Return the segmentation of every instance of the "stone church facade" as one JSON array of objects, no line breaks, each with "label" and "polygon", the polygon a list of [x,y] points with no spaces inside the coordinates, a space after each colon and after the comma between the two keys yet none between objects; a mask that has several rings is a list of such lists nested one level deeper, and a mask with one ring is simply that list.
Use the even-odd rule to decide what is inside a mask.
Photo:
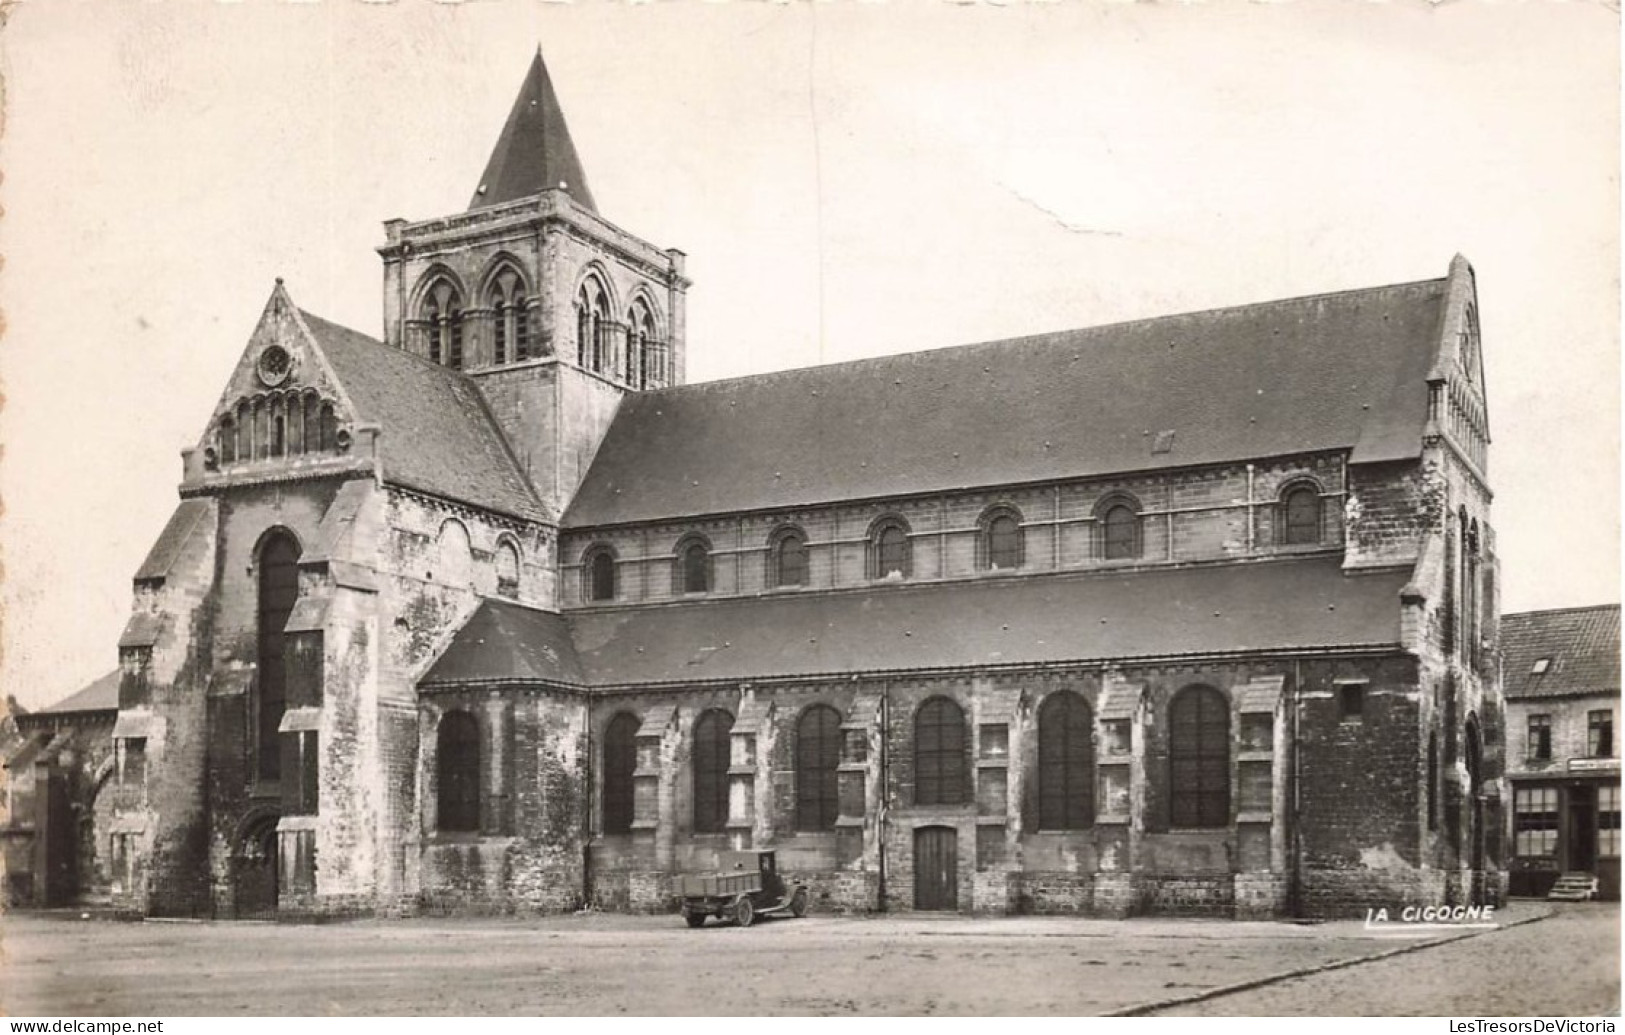
[{"label": "stone church facade", "polygon": [[824,910],[1346,916],[1372,905],[1496,899],[1502,892],[1503,708],[1496,665],[1497,579],[1474,272],[1459,256],[1434,280],[687,386],[684,254],[644,242],[600,216],[539,55],[466,212],[385,226],[383,342],[302,312],[280,282],[184,469],[176,511],[135,578],[112,735],[116,797],[104,825],[111,895],[132,912],[230,917],[671,908],[674,877],[733,847],[775,848]]}]

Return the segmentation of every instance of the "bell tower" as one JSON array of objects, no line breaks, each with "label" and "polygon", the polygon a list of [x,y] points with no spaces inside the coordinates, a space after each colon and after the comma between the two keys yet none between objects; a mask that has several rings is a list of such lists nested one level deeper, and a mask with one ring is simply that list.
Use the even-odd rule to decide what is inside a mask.
[{"label": "bell tower", "polygon": [[659,248],[601,217],[539,49],[464,213],[416,222],[396,219],[385,222],[383,305],[386,343],[432,362],[460,369],[476,382],[526,473],[555,514],[564,512],[624,394],[683,384],[686,280],[682,251]]}]

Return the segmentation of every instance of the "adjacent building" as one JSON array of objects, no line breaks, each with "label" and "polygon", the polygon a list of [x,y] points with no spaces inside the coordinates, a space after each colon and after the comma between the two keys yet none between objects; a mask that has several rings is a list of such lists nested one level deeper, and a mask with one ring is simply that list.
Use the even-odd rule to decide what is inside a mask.
[{"label": "adjacent building", "polygon": [[131,617],[119,644],[115,814],[102,828],[119,903],[140,913],[275,916],[671,908],[674,877],[734,847],[774,848],[823,909],[1245,916],[1360,914],[1367,906],[1493,900],[1503,892],[1504,708],[1497,676],[1498,584],[1476,279],[1460,256],[1437,279],[693,385],[686,384],[685,255],[639,238],[601,215],[539,55],[466,211],[384,227],[382,341],[303,312],[280,281],[195,447],[185,451],[179,504],[135,578]]},{"label": "adjacent building", "polygon": [[4,906],[54,906],[105,904],[112,898],[114,874],[109,854],[113,843],[113,816],[120,797],[139,793],[140,772],[118,773],[114,755],[120,676],[115,670],[52,705],[33,712],[16,711],[5,720],[8,736],[0,734],[0,759],[4,759],[0,843],[0,899]]},{"label": "adjacent building", "polygon": [[1601,896],[1618,900],[1620,887],[1620,754],[1615,731],[1620,699],[1620,608],[1618,604],[1505,615],[1502,627],[1504,689],[1508,708],[1508,774],[1512,792],[1510,882],[1512,894],[1545,896],[1564,873],[1595,880]]}]

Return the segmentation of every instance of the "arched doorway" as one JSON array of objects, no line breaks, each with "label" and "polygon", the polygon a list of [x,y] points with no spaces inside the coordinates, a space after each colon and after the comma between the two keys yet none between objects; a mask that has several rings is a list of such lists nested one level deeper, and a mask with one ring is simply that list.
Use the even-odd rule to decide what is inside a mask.
[{"label": "arched doorway", "polygon": [[274,812],[263,812],[251,816],[242,826],[233,851],[232,860],[234,915],[235,919],[275,919],[277,911],[278,891],[278,848],[277,827],[279,816]]}]

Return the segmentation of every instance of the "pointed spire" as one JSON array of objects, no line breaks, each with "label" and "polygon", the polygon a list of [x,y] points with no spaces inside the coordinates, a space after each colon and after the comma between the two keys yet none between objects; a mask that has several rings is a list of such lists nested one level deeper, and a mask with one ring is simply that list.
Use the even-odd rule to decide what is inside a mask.
[{"label": "pointed spire", "polygon": [[468,208],[472,209],[498,204],[563,186],[577,203],[596,213],[596,208],[539,47],[537,53]]}]

